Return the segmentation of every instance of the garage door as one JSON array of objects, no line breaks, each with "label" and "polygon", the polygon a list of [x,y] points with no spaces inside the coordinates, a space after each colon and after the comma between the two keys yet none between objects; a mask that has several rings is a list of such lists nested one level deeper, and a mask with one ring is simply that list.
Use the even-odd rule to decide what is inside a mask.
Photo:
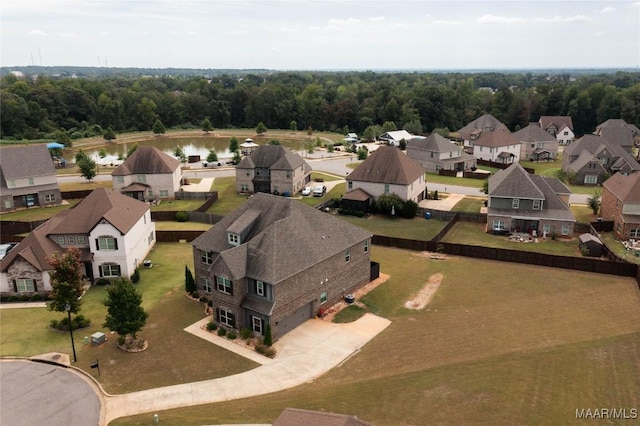
[{"label": "garage door", "polygon": [[285,334],[312,317],[312,301],[297,310],[292,314],[281,321],[279,323],[277,326],[277,334],[278,338],[283,336]]}]

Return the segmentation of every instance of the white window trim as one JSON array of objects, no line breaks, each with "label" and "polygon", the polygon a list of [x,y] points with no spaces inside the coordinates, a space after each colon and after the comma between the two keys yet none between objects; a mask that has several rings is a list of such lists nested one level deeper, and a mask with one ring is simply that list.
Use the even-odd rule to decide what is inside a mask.
[{"label": "white window trim", "polygon": [[323,291],[320,295],[320,304],[322,305],[326,303],[327,303],[328,298],[327,295],[327,291]]},{"label": "white window trim", "polygon": [[257,280],[256,283],[256,294],[260,296],[265,296],[265,287],[264,282]]},{"label": "white window trim", "polygon": [[34,292],[36,291],[36,287],[35,280],[30,278],[18,278],[20,279],[16,279],[16,288],[18,292]]},{"label": "white window trim", "polygon": [[252,331],[261,335],[263,334],[262,325],[262,318],[255,316],[252,315]]},{"label": "white window trim", "polygon": [[519,204],[520,200],[516,198],[512,199],[512,208],[515,209],[519,209]]}]

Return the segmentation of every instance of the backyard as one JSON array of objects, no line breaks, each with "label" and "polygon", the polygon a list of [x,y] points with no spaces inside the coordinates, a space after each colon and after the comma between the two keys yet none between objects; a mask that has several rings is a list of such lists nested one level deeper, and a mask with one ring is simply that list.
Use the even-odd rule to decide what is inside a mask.
[{"label": "backyard", "polygon": [[[362,298],[367,309],[393,321],[387,329],[346,362],[313,382],[285,391],[244,400],[182,408],[158,413],[163,424],[182,425],[249,423],[271,423],[286,406],[349,414],[377,425],[460,424],[554,424],[574,422],[576,408],[610,406],[631,408],[640,405],[640,294],[634,279],[507,263],[454,257],[433,261],[427,254],[373,246],[372,255],[390,279]],[[409,310],[403,306],[435,274],[442,274],[442,283],[428,306],[421,310]],[[113,421],[113,425],[142,425],[151,422],[151,413]]]}]

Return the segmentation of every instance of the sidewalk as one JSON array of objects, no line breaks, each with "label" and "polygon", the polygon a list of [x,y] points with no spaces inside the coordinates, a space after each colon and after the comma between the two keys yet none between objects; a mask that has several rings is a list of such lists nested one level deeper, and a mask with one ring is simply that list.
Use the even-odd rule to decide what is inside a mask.
[{"label": "sidewalk", "polygon": [[[275,359],[265,359],[262,366],[246,372],[223,378],[183,384],[112,396],[106,396],[106,424],[116,418],[144,413],[189,406],[226,401],[270,393],[290,388],[312,381],[343,362],[355,353],[390,324],[389,320],[371,314],[367,314],[355,322],[346,324],[336,324],[317,319],[310,319],[285,335],[274,345],[277,351]],[[197,335],[208,340],[218,342],[215,335],[207,334],[211,336]],[[187,328],[193,330],[199,322]],[[238,350],[242,349],[239,345],[232,343]]]},{"label": "sidewalk", "polygon": [[0,309],[13,309],[34,308],[46,308],[46,302],[8,302],[0,304]]}]

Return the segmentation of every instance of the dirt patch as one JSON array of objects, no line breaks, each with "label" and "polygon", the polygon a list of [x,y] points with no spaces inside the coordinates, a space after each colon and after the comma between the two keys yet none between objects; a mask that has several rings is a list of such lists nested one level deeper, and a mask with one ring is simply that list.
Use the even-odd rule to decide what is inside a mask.
[{"label": "dirt patch", "polygon": [[408,301],[404,305],[407,309],[420,310],[425,308],[429,303],[439,288],[443,278],[443,276],[440,272],[429,277],[423,288],[414,296]]}]

